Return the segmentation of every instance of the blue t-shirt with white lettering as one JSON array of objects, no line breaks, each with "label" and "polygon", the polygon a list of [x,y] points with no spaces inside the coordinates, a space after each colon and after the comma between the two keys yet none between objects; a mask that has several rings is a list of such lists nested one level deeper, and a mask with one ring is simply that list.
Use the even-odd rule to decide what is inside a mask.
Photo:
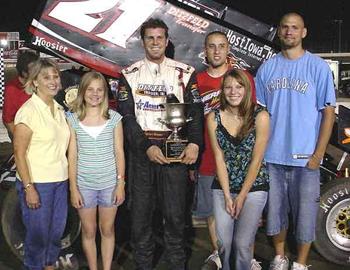
[{"label": "blue t-shirt with white lettering", "polygon": [[265,160],[271,163],[294,166],[305,166],[308,160],[306,157],[314,153],[317,141],[322,117],[322,110],[327,106],[335,106],[335,93],[332,73],[327,63],[321,58],[306,51],[303,56],[294,60],[290,60],[286,58],[280,53],[261,65],[255,78],[257,99],[260,104],[266,107],[271,116],[270,125],[270,137],[268,146],[265,155]]}]

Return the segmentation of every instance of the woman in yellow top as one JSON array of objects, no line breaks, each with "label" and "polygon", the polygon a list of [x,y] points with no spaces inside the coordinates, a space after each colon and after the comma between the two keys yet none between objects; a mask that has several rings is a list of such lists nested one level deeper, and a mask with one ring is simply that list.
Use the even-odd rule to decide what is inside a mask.
[{"label": "woman in yellow top", "polygon": [[67,212],[67,206],[68,168],[66,155],[70,134],[69,128],[66,122],[63,108],[53,99],[61,87],[59,70],[57,64],[50,60],[40,59],[34,63],[25,86],[26,91],[34,93],[30,98],[20,109],[15,116],[14,143],[14,151],[17,170],[17,177],[16,186],[21,203],[22,217],[26,230],[24,246],[24,264],[27,270],[53,270],[61,247],[60,242],[66,224]]}]

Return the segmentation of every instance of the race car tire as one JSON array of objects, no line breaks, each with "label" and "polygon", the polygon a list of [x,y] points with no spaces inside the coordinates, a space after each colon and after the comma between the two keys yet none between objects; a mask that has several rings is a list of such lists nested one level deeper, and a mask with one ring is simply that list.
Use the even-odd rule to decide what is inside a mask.
[{"label": "race car tire", "polygon": [[[22,261],[24,253],[24,244],[25,228],[22,222],[21,211],[16,189],[13,186],[7,193],[5,198],[3,202],[1,214],[1,222],[3,234],[6,242],[12,252]],[[79,217],[76,210],[72,207],[70,205],[68,211],[67,224],[63,236],[61,240],[62,250],[69,248],[77,239],[80,233],[81,229],[81,225]]]},{"label": "race car tire", "polygon": [[320,205],[319,211],[317,216],[316,235],[316,240],[314,244],[315,249],[326,259],[331,262],[341,265],[350,265],[350,178],[344,178],[340,179],[334,179],[323,186],[321,190]]}]

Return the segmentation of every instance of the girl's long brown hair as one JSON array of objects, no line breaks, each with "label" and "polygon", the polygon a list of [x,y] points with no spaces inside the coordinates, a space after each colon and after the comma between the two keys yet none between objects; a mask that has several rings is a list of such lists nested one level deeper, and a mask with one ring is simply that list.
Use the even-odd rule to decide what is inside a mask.
[{"label": "girl's long brown hair", "polygon": [[222,90],[220,94],[220,109],[224,111],[229,105],[226,99],[224,92],[224,84],[226,79],[230,77],[236,79],[238,83],[244,87],[245,91],[244,95],[241,102],[238,107],[238,112],[240,117],[242,117],[242,125],[239,132],[240,133],[236,136],[240,139],[244,138],[251,130],[253,128],[255,119],[254,120],[254,115],[255,105],[252,99],[252,88],[251,83],[246,74],[243,70],[237,69],[232,69],[225,74],[222,81]]},{"label": "girl's long brown hair", "polygon": [[77,115],[79,120],[82,121],[86,116],[86,106],[84,98],[87,89],[90,84],[93,80],[100,80],[102,83],[104,91],[104,97],[103,101],[101,105],[101,114],[105,119],[109,119],[108,106],[108,88],[107,83],[103,75],[99,72],[94,71],[90,71],[83,75],[83,76],[79,85],[77,98],[75,100],[72,104],[70,108],[73,113],[74,111]]}]

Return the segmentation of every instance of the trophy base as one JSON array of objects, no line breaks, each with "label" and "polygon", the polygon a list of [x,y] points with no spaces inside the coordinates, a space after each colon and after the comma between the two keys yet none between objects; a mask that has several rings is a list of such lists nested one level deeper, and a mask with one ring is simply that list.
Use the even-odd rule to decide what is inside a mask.
[{"label": "trophy base", "polygon": [[171,140],[167,139],[165,143],[165,154],[164,152],[166,159],[170,162],[181,162],[181,159],[178,157],[180,156],[187,145],[188,144],[188,140]]}]

